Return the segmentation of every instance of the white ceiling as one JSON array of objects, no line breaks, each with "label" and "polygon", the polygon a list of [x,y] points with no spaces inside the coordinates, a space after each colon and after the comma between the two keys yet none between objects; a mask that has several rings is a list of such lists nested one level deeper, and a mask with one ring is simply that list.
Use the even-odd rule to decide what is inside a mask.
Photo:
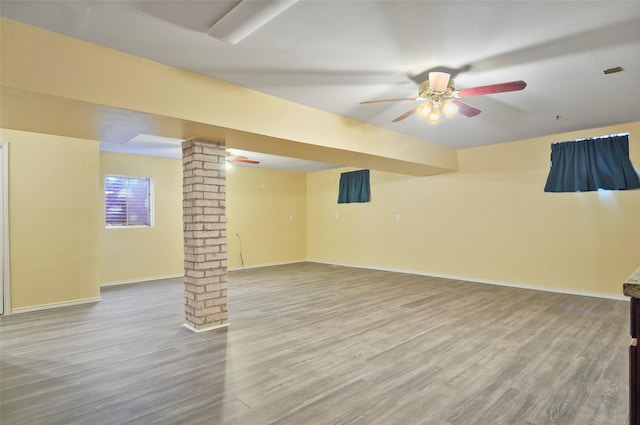
[{"label": "white ceiling", "polygon": [[[6,17],[229,82],[292,101],[453,148],[464,148],[640,120],[640,1],[507,1],[299,0],[234,45],[208,35],[209,28],[240,2],[219,0],[145,1],[15,1],[1,0],[0,13]],[[417,76],[435,68],[452,72],[458,89],[516,80],[527,81],[526,90],[464,99],[469,104],[484,111],[471,119],[459,114],[434,126],[415,115],[395,124],[392,120],[417,104],[406,102],[360,105],[363,100],[417,96]],[[625,71],[605,76],[605,69],[621,66]]]}]

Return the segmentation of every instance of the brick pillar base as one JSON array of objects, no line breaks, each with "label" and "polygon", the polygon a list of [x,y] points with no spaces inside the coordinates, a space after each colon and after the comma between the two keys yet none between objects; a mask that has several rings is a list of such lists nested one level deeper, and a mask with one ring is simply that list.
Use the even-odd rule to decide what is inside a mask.
[{"label": "brick pillar base", "polygon": [[225,144],[195,139],[190,139],[182,143],[183,173],[183,200],[185,288],[185,327],[197,332],[228,326],[227,293],[227,266]]}]

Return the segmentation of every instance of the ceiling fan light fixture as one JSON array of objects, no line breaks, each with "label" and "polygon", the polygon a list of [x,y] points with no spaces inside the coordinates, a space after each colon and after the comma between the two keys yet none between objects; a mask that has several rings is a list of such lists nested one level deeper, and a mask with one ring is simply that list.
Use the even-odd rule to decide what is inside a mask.
[{"label": "ceiling fan light fixture", "polygon": [[448,73],[440,72],[429,72],[429,87],[432,92],[438,93],[442,93],[446,92],[449,84],[450,75]]},{"label": "ceiling fan light fixture", "polygon": [[427,119],[427,121],[432,124],[435,124],[440,122],[442,117],[439,109],[434,109],[428,114]]},{"label": "ceiling fan light fixture", "polygon": [[417,109],[418,114],[422,117],[427,119],[429,115],[433,109],[433,105],[432,102],[428,101],[420,105]]},{"label": "ceiling fan light fixture", "polygon": [[451,118],[452,117],[456,114],[458,110],[458,106],[453,102],[449,100],[443,102],[442,107],[442,111],[447,118]]}]

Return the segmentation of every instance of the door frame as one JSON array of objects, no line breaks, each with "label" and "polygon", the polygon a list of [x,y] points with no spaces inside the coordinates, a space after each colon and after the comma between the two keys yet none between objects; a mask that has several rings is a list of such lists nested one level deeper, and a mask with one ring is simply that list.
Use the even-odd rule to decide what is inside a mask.
[{"label": "door frame", "polygon": [[9,176],[8,169],[9,163],[8,159],[9,155],[8,151],[9,147],[9,143],[5,141],[0,141],[0,160],[2,167],[0,174],[0,181],[2,197],[0,200],[0,245],[2,254],[0,260],[2,263],[2,268],[1,285],[3,306],[2,307],[2,315],[7,315],[11,314],[11,309],[9,259],[9,220],[8,199],[9,201],[8,191],[9,187],[8,182]]}]

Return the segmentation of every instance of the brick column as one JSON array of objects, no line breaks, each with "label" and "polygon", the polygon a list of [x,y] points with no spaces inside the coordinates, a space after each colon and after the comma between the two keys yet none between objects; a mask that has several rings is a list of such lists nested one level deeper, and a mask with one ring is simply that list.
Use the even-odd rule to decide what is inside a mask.
[{"label": "brick column", "polygon": [[183,175],[183,199],[185,290],[185,327],[195,332],[199,332],[228,326],[227,295],[227,269],[225,147],[223,143],[211,142],[195,139],[190,139],[182,143]]}]

